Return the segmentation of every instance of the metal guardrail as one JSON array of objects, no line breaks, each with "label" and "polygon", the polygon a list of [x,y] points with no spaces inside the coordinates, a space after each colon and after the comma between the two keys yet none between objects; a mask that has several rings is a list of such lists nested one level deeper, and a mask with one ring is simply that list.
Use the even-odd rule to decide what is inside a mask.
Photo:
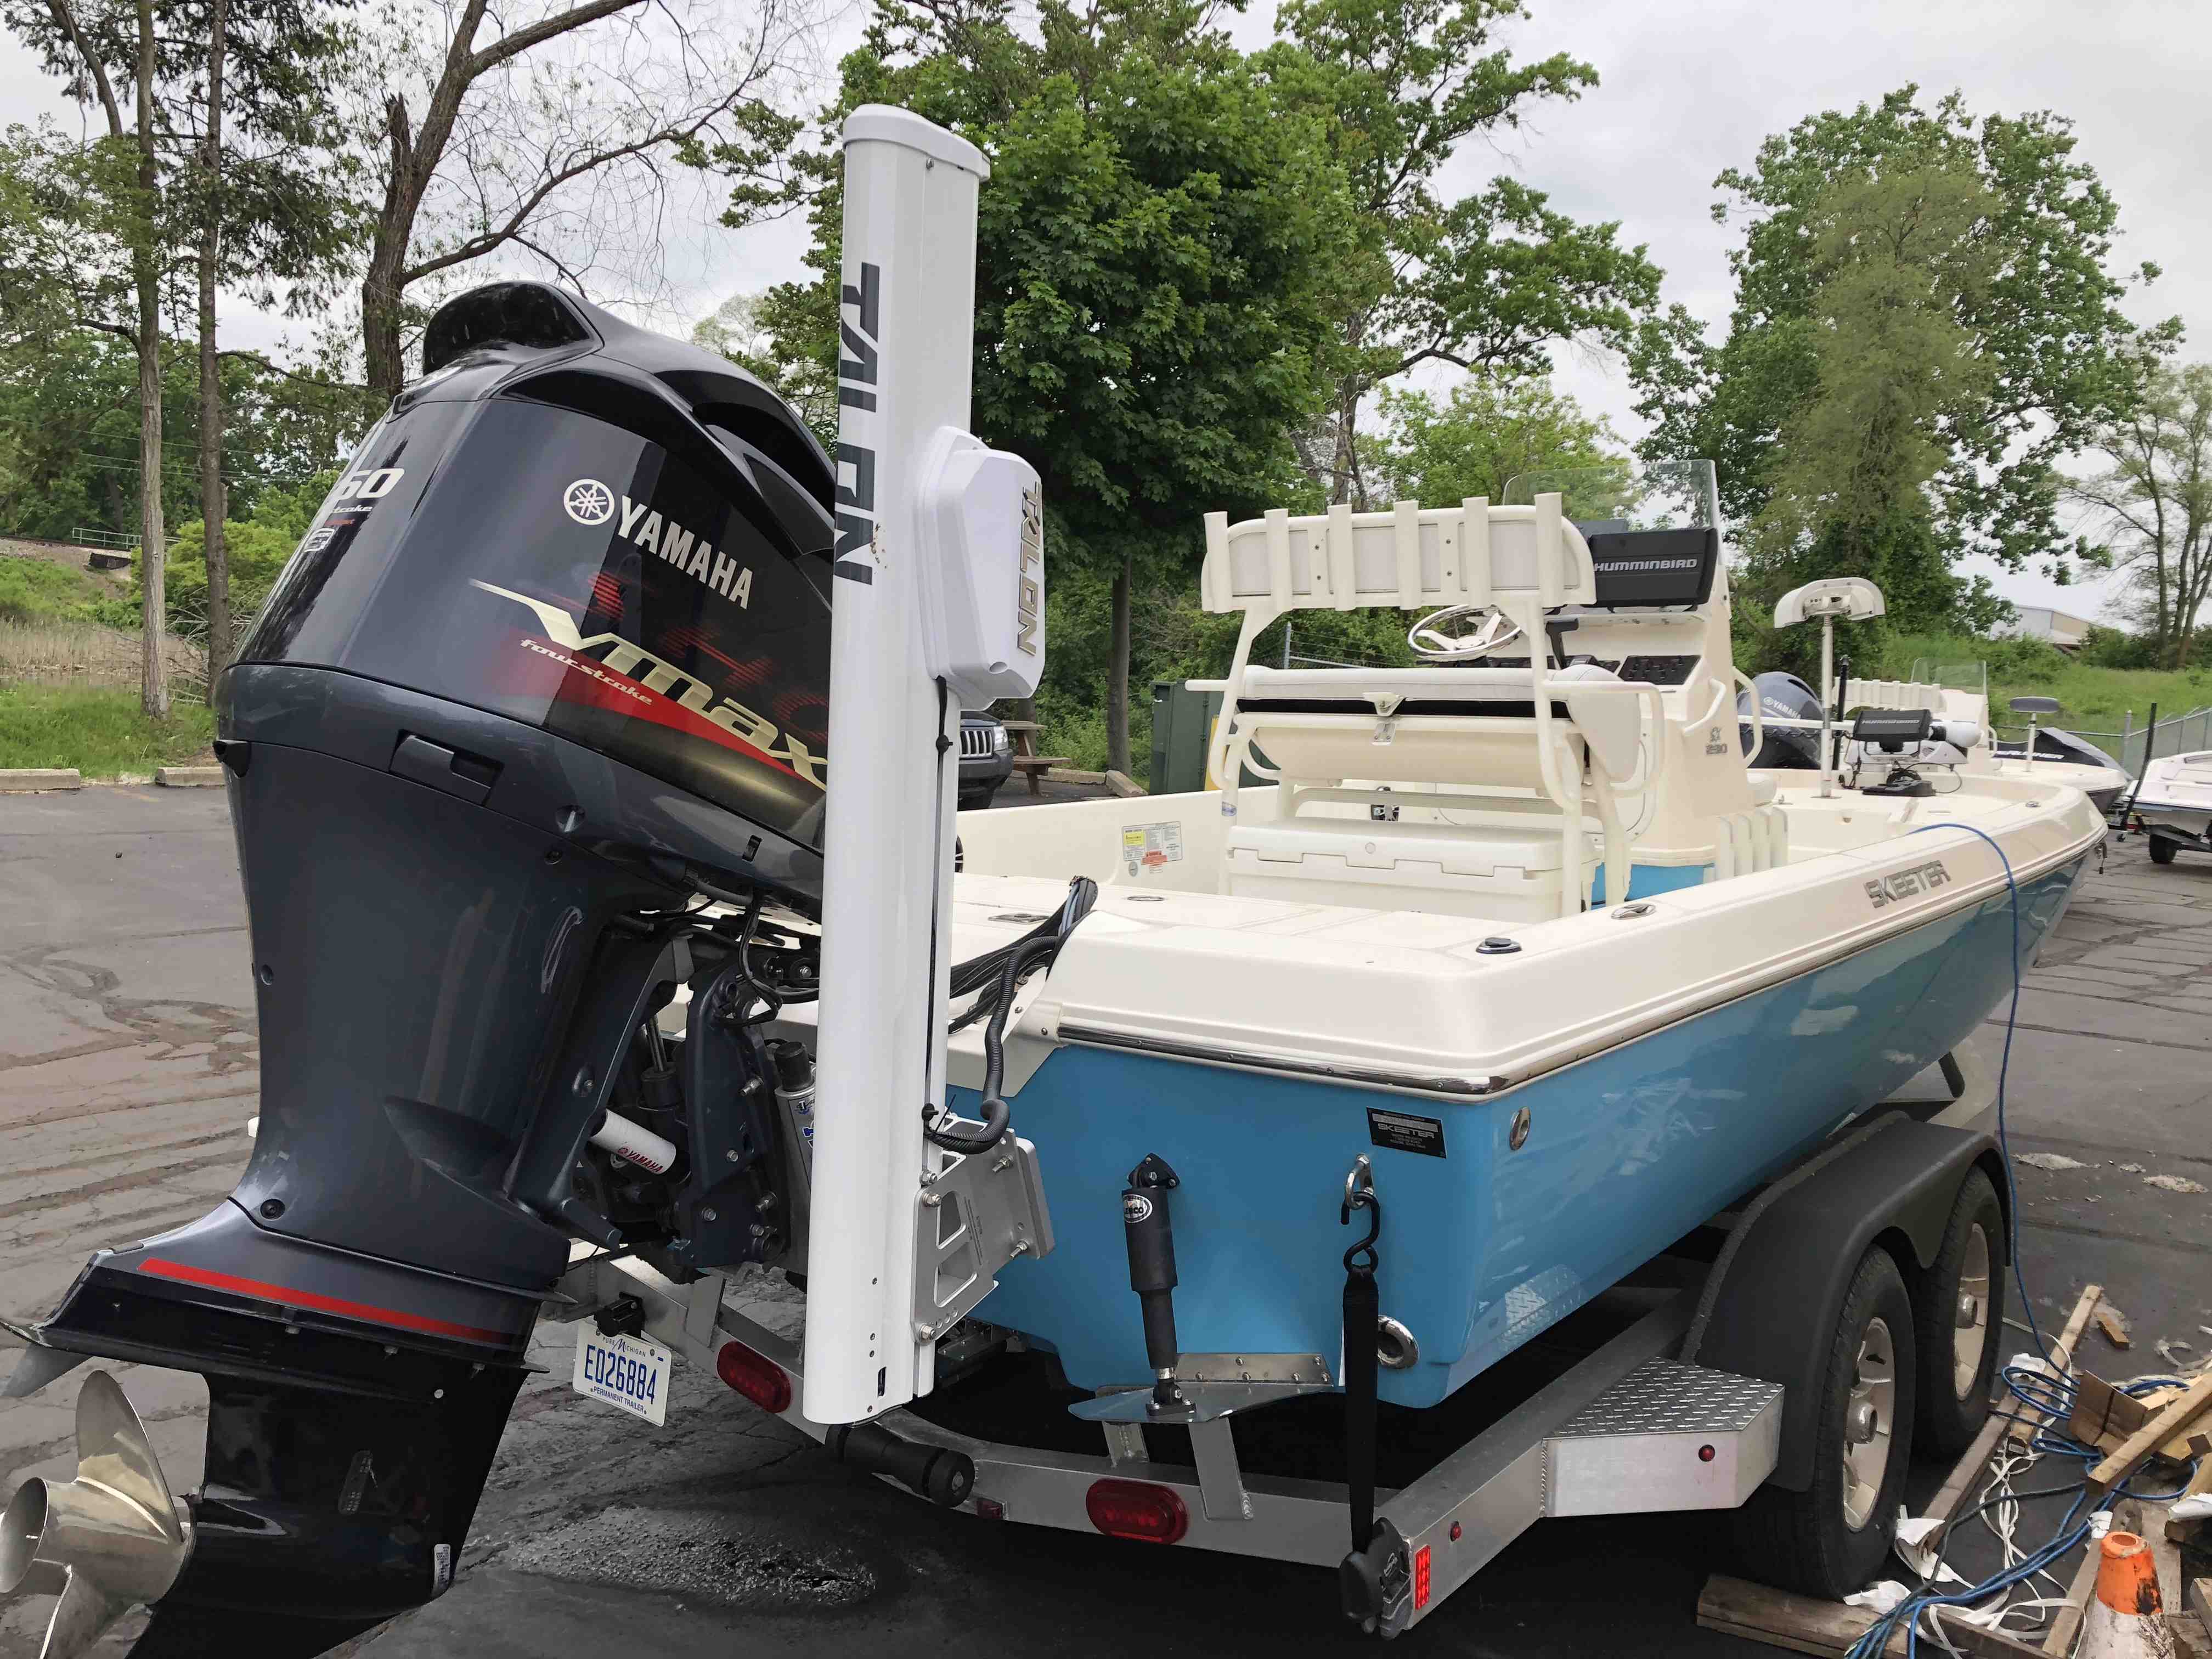
[{"label": "metal guardrail", "polygon": [[70,538],[71,544],[125,551],[136,551],[140,546],[142,538],[139,535],[77,526],[71,529]]}]

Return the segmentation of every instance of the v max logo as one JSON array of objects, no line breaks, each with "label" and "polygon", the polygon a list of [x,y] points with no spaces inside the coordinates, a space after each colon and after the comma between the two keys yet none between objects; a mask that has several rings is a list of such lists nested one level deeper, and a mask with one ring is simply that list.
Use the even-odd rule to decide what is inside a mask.
[{"label": "v max logo", "polygon": [[[672,701],[729,732],[744,744],[787,767],[797,777],[826,789],[825,761],[813,755],[796,736],[781,732],[775,724],[731,698],[716,699],[714,690],[696,677],[612,632],[583,637],[574,617],[562,607],[471,578],[471,586],[524,606],[534,615],[547,641]],[[632,690],[641,702],[649,701]]]},{"label": "v max logo", "polygon": [[1874,908],[1879,909],[1893,902],[1949,884],[1952,879],[1942,861],[1931,862],[1864,883]]}]

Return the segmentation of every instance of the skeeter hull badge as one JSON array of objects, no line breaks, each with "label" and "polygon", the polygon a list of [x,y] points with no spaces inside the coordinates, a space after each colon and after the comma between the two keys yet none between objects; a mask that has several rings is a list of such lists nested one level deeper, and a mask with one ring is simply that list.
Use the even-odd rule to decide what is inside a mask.
[{"label": "skeeter hull badge", "polygon": [[1376,1146],[1441,1158],[1446,1156],[1443,1124],[1437,1119],[1370,1107],[1366,1112],[1370,1143]]}]

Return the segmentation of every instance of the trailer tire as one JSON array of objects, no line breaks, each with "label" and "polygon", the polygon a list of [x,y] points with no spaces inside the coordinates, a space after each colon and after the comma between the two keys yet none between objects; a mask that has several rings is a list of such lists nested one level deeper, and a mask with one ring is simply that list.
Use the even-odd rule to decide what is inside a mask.
[{"label": "trailer tire", "polygon": [[[1915,1333],[1918,1357],[1917,1444],[1923,1454],[1953,1457],[1970,1445],[1987,1419],[2006,1290],[2004,1215],[1988,1174],[1976,1167],[1963,1180],[1936,1258],[1921,1280]],[[1972,1323],[1962,1326],[1967,1297],[1972,1298]]]},{"label": "trailer tire", "polygon": [[2173,862],[2178,850],[2173,842],[2153,834],[2148,837],[2148,851],[2151,862],[2159,865],[2169,865]]},{"label": "trailer tire", "polygon": [[1822,1375],[1811,1483],[1802,1492],[1765,1486],[1736,1514],[1735,1545],[1747,1577],[1831,1601],[1861,1589],[1881,1568],[1888,1553],[1910,1462],[1916,1367],[1912,1303],[1899,1270],[1887,1251],[1876,1245],[1863,1256],[1844,1300]]}]

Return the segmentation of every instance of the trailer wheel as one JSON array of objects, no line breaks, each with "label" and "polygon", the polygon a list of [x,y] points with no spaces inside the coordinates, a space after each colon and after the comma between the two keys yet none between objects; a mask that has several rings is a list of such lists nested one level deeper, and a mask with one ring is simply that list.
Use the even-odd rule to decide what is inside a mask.
[{"label": "trailer wheel", "polygon": [[1936,1259],[1924,1280],[1916,1319],[1917,1443],[1924,1453],[1952,1456],[1969,1446],[1987,1418],[2005,1292],[2002,1212],[1988,1175],[1975,1168],[1963,1181]]},{"label": "trailer wheel", "polygon": [[1737,1512],[1735,1542],[1747,1576],[1775,1586],[1832,1601],[1857,1590],[1873,1577],[1887,1559],[1910,1461],[1916,1370],[1913,1306],[1899,1268],[1886,1250],[1875,1246],[1863,1257],[1845,1297],[1825,1366],[1810,1486],[1801,1492],[1766,1486]]},{"label": "trailer wheel", "polygon": [[2148,837],[2148,853],[2152,862],[2158,865],[2171,865],[2174,860],[2177,850],[2175,844],[2154,834]]}]

